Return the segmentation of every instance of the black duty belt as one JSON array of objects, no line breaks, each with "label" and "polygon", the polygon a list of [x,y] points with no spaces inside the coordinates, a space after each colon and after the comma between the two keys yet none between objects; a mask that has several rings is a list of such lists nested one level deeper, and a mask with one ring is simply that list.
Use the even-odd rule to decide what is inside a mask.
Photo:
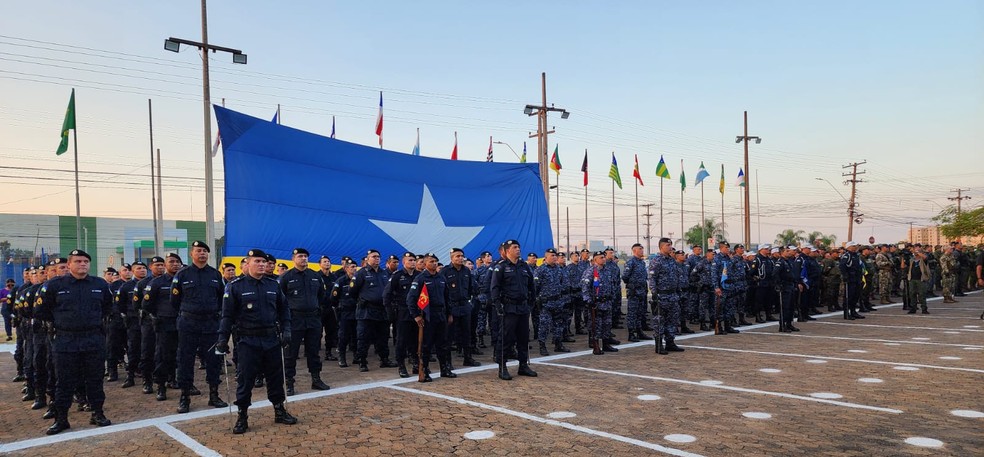
[{"label": "black duty belt", "polygon": [[262,328],[250,329],[238,328],[236,331],[237,335],[242,336],[276,336],[277,334],[276,328],[272,327],[267,328]]},{"label": "black duty belt", "polygon": [[207,320],[214,319],[219,317],[218,313],[197,313],[186,311],[181,311],[181,317],[189,318],[197,320]]},{"label": "black duty belt", "polygon": [[297,310],[291,309],[291,315],[299,317],[321,317],[321,310]]},{"label": "black duty belt", "polygon": [[61,328],[55,330],[56,334],[85,334],[97,332],[102,331],[101,327],[97,326],[87,327],[75,329],[59,329]]}]

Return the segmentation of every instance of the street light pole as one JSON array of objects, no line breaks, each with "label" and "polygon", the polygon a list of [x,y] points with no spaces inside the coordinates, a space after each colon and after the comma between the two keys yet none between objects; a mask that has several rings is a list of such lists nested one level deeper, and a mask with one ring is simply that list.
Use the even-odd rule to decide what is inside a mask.
[{"label": "street light pole", "polygon": [[555,132],[552,130],[548,130],[547,117],[547,112],[552,111],[561,112],[561,119],[567,119],[570,114],[566,109],[558,108],[551,106],[547,106],[546,95],[546,81],[545,72],[541,73],[542,105],[526,105],[523,112],[529,116],[536,115],[538,120],[537,131],[535,134],[530,134],[529,138],[537,137],[538,143],[538,162],[544,196],[549,209],[549,177],[547,171],[547,166],[548,135]]},{"label": "street light pole", "polygon": [[504,145],[511,150],[511,151],[518,160],[521,160],[520,157],[515,151],[508,143],[501,141],[494,141],[493,143],[495,144]]},{"label": "street light pole", "polygon": [[747,111],[744,111],[744,136],[736,136],[736,143],[744,143],[744,187],[742,200],[744,203],[743,213],[744,221],[744,242],[746,247],[750,245],[750,190],[749,177],[751,173],[749,169],[749,158],[748,145],[750,140],[754,140],[757,144],[761,144],[761,138],[756,136],[748,136],[748,120]]},{"label": "street light pole", "polygon": [[[207,17],[207,5],[206,0],[201,0],[201,13],[202,41],[198,42],[170,37],[165,40],[165,50],[178,53],[181,44],[194,46],[201,50],[203,66],[203,103],[205,170],[206,218],[206,242],[214,247],[216,239],[215,232],[213,166],[211,146],[211,111],[209,65],[209,52],[222,51],[232,54],[234,63],[246,64],[248,57],[239,50],[208,44]],[[214,262],[216,253],[209,253],[210,261]]]}]

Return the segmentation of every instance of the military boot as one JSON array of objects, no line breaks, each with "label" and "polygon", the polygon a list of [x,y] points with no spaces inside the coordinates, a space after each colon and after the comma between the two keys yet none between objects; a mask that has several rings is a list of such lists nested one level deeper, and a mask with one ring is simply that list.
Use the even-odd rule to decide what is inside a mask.
[{"label": "military boot", "polygon": [[518,373],[521,376],[533,377],[537,377],[539,375],[535,371],[531,369],[527,362],[520,362]]},{"label": "military boot", "polygon": [[143,384],[142,391],[143,394],[152,394],[154,391],[152,383],[150,380],[145,380]]},{"label": "military boot", "polygon": [[542,356],[548,356],[549,354],[548,350],[547,349],[545,341],[539,341],[539,354]]},{"label": "military boot", "polygon": [[369,371],[368,366],[368,364],[366,360],[363,359],[359,361],[359,371],[362,372],[367,372]]},{"label": "military boot", "polygon": [[42,419],[48,420],[54,418],[56,415],[55,408],[54,410],[53,400],[49,405],[47,410],[42,417]]},{"label": "military boot", "polygon": [[320,373],[311,373],[312,381],[311,388],[314,390],[329,390],[330,386],[324,382],[321,378]]},{"label": "military boot", "polygon": [[54,435],[59,433],[65,430],[70,428],[67,411],[60,411],[60,410],[56,412],[55,418],[56,417],[55,421],[46,431],[46,435]]},{"label": "military boot", "polygon": [[297,419],[285,410],[285,406],[282,402],[273,406],[275,414],[275,423],[285,424],[288,425],[292,425],[297,423]]},{"label": "military boot", "polygon": [[209,385],[209,396],[208,405],[217,408],[223,408],[229,405],[221,399],[219,395],[218,388],[218,384],[214,385]]},{"label": "military boot", "polygon": [[567,353],[571,352],[571,350],[563,345],[563,341],[558,339],[555,343],[554,352],[561,353]]},{"label": "military boot", "polygon": [[751,325],[751,323],[747,321],[746,321],[744,313],[739,313],[739,317],[738,324],[744,326]]},{"label": "military boot", "polygon": [[26,388],[25,395],[20,399],[23,401],[32,401],[36,399],[35,391],[34,390],[33,386],[28,385]]},{"label": "military boot", "polygon": [[419,372],[419,359],[418,357],[415,357],[411,358],[411,366],[412,370],[411,373],[414,374],[418,374]]},{"label": "military boot", "polygon": [[768,322],[774,322],[778,321],[778,319],[774,317],[774,316],[767,312],[766,314],[765,321]]},{"label": "military boot", "polygon": [[[691,329],[684,323],[685,324],[682,324],[680,329],[680,333],[687,334],[693,334],[696,332]],[[748,325],[750,324],[745,324]]]},{"label": "military boot", "polygon": [[731,323],[729,322],[725,322],[725,326],[724,328],[727,333],[736,333],[734,334],[740,333],[740,331],[733,327]]},{"label": "military boot", "polygon": [[349,366],[347,362],[347,354],[344,352],[340,351],[338,355],[338,363],[339,367],[345,368]]},{"label": "military boot", "polygon": [[703,331],[710,331],[711,329],[708,323],[706,322],[701,322],[700,325],[700,330]]},{"label": "military boot", "polygon": [[110,382],[114,382],[118,381],[119,377],[117,364],[113,363],[111,367],[109,369],[109,373],[107,381]]},{"label": "military boot", "polygon": [[636,342],[640,341],[635,330],[629,330],[628,335],[628,341],[631,342]]},{"label": "military boot", "polygon": [[479,335],[478,338],[478,347],[481,348],[487,348],[487,346],[485,342],[485,336],[483,335]]},{"label": "military boot", "polygon": [[161,382],[158,386],[156,396],[156,400],[159,401],[165,401],[167,398],[166,394],[167,388],[165,384]]},{"label": "military boot", "polygon": [[291,396],[295,395],[295,391],[294,387],[295,381],[291,378],[287,378],[285,381],[286,386],[285,393],[286,396]]},{"label": "military boot", "polygon": [[42,391],[37,397],[31,407],[32,410],[38,410],[46,407],[48,403],[47,404],[46,398],[46,394]]},{"label": "military boot", "polygon": [[481,366],[481,363],[477,361],[473,358],[473,353],[470,348],[466,349],[463,362],[462,363],[463,366],[475,367],[476,366]]},{"label": "military boot", "polygon": [[400,377],[403,378],[407,378],[410,376],[407,370],[406,365],[404,359],[400,358],[398,362],[398,372]]},{"label": "military boot", "polygon": [[335,361],[339,358],[333,354],[333,348],[331,347],[327,347],[326,350],[325,360],[331,361]]},{"label": "military boot", "polygon": [[396,368],[398,365],[390,359],[389,358],[385,358],[380,361],[380,368]]},{"label": "military boot", "polygon": [[182,414],[190,412],[190,396],[187,389],[182,389],[181,395],[180,395],[178,404],[177,413]]},{"label": "military boot", "polygon": [[501,364],[499,369],[498,374],[499,379],[508,381],[513,379],[509,372],[505,364]]},{"label": "military boot", "polygon": [[441,378],[455,378],[458,376],[452,371],[452,367],[449,361],[441,364]]},{"label": "military boot", "polygon": [[123,384],[122,382],[121,388],[126,388],[133,387],[135,384],[133,373],[127,373],[126,378],[125,377]]},{"label": "military boot", "polygon": [[239,407],[238,412],[238,416],[233,429],[233,434],[242,434],[246,432],[249,428],[248,421],[248,407]]},{"label": "military boot", "polygon": [[668,340],[665,346],[665,350],[669,352],[682,352],[685,350],[676,345],[674,340]]},{"label": "military boot", "polygon": [[602,350],[604,352],[617,352],[620,350],[611,345],[606,342],[607,343],[603,343]]}]

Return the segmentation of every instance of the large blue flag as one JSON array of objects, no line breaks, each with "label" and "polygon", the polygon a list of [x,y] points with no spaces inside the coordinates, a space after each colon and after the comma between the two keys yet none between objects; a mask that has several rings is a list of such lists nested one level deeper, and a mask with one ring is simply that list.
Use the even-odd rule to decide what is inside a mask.
[{"label": "large blue flag", "polygon": [[240,255],[254,247],[287,259],[295,247],[306,247],[315,259],[321,256],[361,258],[369,248],[388,254],[433,252],[446,262],[451,248],[460,247],[471,257],[484,250],[495,251],[504,240],[517,239],[525,251],[540,252],[551,246],[552,234],[537,164],[528,164],[457,161],[409,155],[323,137],[215,106],[216,117],[222,134],[224,163],[226,248],[228,255]]}]

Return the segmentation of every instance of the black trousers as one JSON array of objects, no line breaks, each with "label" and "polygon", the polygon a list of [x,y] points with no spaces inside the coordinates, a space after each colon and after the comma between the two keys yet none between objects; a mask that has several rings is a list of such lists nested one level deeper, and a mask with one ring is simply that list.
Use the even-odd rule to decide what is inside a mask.
[{"label": "black trousers", "polygon": [[292,381],[296,374],[297,360],[300,346],[303,341],[304,344],[304,353],[307,363],[308,372],[314,375],[320,375],[322,368],[322,361],[320,356],[322,332],[321,326],[304,325],[303,318],[296,327],[292,320],[291,340],[289,345],[285,351],[285,377]]},{"label": "black trousers", "polygon": [[105,398],[103,387],[103,371],[105,359],[105,346],[96,350],[69,352],[57,352],[54,359],[56,367],[55,371],[57,376],[54,406],[57,413],[66,415],[73,401],[73,395],[79,387],[83,387],[88,403],[94,411],[102,411]]},{"label": "black trousers", "polygon": [[422,349],[422,358],[425,370],[428,367],[431,354],[436,354],[440,365],[446,364],[450,359],[450,346],[448,336],[448,328],[446,316],[443,312],[439,312],[426,321],[424,328],[424,337]]},{"label": "black trousers", "polygon": [[375,346],[375,353],[382,359],[389,359],[389,349],[388,345],[389,333],[389,322],[385,320],[375,320],[361,319],[357,321],[357,335],[358,341],[356,358],[363,361],[367,360],[368,349],[370,345]]},{"label": "black trousers", "polygon": [[216,354],[213,347],[218,339],[217,329],[217,321],[205,321],[192,318],[180,317],[178,323],[177,378],[179,387],[184,390],[192,387],[196,370],[195,361],[196,357],[202,355],[206,368],[206,381],[209,386],[217,386],[220,382],[220,369],[222,362],[222,356]]},{"label": "black trousers", "polygon": [[141,326],[138,318],[133,318],[127,317],[125,319],[127,343],[127,358],[126,371],[128,375],[134,375],[139,368],[141,356]]},{"label": "black trousers", "polygon": [[140,342],[139,369],[144,379],[144,384],[150,384],[152,381],[153,372],[155,365],[156,335],[155,327],[150,317],[144,317],[140,319]]},{"label": "black trousers", "polygon": [[844,316],[846,317],[852,314],[856,314],[856,308],[858,303],[860,284],[856,281],[847,280],[845,284],[845,299]]},{"label": "black trousers", "polygon": [[178,334],[175,321],[171,318],[159,318],[155,324],[157,329],[156,334],[156,345],[154,355],[154,369],[153,376],[155,383],[162,384],[175,377],[175,373],[177,361]]},{"label": "black trousers", "polygon": [[396,334],[395,341],[395,358],[401,362],[405,359],[416,360],[417,356],[417,325],[413,320],[405,321],[398,320],[395,325]]},{"label": "black trousers", "polygon": [[755,296],[758,306],[755,312],[764,311],[768,315],[774,314],[776,311],[776,307],[778,299],[778,296],[773,286],[758,286],[755,291]]},{"label": "black trousers", "polygon": [[337,317],[333,308],[326,308],[322,314],[322,324],[324,332],[324,340],[326,351],[332,348],[338,347],[338,329],[339,325]]},{"label": "black trousers", "polygon": [[507,313],[500,317],[502,328],[502,338],[500,350],[500,354],[507,354],[502,352],[502,348],[509,348],[515,345],[518,360],[522,363],[526,363],[529,358],[529,349],[528,345],[529,341],[530,314],[519,314]]},{"label": "black trousers", "polygon": [[357,323],[355,319],[341,319],[338,323],[337,339],[339,355],[340,357],[346,354],[349,350],[357,347],[356,338],[357,332]]},{"label": "black trousers", "polygon": [[235,344],[238,349],[236,405],[240,407],[247,407],[251,405],[252,390],[257,376],[262,375],[266,380],[267,397],[274,405],[283,403],[285,399],[283,366],[285,358],[276,336],[272,341],[268,341],[264,344],[255,344],[241,340]]}]

